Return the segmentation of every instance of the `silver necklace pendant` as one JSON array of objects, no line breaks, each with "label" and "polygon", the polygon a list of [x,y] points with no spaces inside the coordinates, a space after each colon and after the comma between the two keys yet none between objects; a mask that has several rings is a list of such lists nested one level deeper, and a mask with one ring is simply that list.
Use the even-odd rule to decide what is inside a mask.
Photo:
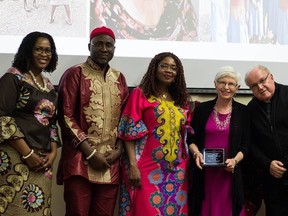
[{"label": "silver necklace pendant", "polygon": [[216,125],[217,128],[222,131],[227,129],[230,122],[231,116],[231,112],[229,112],[224,121],[221,121],[219,118],[218,112],[217,111],[215,107],[214,107],[213,111],[214,117],[214,121]]}]

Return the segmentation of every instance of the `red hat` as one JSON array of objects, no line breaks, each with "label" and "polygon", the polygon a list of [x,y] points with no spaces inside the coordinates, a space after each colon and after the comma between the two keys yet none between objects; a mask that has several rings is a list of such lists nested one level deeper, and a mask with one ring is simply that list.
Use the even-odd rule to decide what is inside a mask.
[{"label": "red hat", "polygon": [[100,27],[98,27],[92,30],[90,34],[90,42],[95,36],[100,35],[108,35],[113,38],[114,42],[115,41],[115,37],[114,33],[111,29],[104,26]]}]

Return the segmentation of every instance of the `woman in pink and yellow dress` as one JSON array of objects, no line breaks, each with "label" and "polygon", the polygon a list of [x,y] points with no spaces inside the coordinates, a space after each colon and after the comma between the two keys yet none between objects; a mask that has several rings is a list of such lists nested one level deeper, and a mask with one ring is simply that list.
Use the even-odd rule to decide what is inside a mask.
[{"label": "woman in pink and yellow dress", "polygon": [[185,136],[187,129],[189,129],[190,110],[189,103],[190,97],[187,92],[184,77],[183,67],[178,57],[171,53],[160,53],[153,58],[150,63],[148,69],[139,86],[132,91],[122,114],[118,129],[119,133],[119,137],[125,141],[125,153],[123,159],[123,184],[121,185],[120,202],[120,215],[132,215],[136,216],[157,215],[188,215],[188,206],[187,197],[188,183],[187,179],[186,166],[188,162],[188,149],[185,145]]}]

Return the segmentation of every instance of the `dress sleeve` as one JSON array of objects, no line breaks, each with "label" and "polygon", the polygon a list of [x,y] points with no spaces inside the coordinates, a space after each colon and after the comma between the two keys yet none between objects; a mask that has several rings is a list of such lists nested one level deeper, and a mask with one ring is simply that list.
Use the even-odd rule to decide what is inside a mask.
[{"label": "dress sleeve", "polygon": [[81,76],[80,78],[81,68],[79,67],[74,67],[67,70],[63,75],[61,79],[59,84],[58,95],[58,100],[59,124],[62,130],[62,133],[66,136],[71,136],[72,143],[75,148],[83,141],[87,138],[87,134],[83,131],[78,123],[79,121],[76,115],[78,115],[80,107],[79,102],[79,94],[80,84]]},{"label": "dress sleeve", "polygon": [[146,97],[143,94],[140,88],[135,88],[137,89],[132,90],[122,114],[119,124],[118,129],[118,137],[126,141],[136,140],[141,138],[145,136],[148,132],[148,130],[142,119],[142,114],[145,108],[145,101],[147,101]]},{"label": "dress sleeve", "polygon": [[193,128],[192,132],[190,131],[188,131],[187,138],[187,144],[189,145],[193,143],[198,143],[196,134],[197,134],[199,123],[200,125],[200,117],[198,105],[199,104],[197,101],[197,104],[193,110],[190,115],[191,119],[190,125],[192,129]]},{"label": "dress sleeve", "polygon": [[124,108],[129,95],[129,92],[125,77],[123,77],[125,76],[121,73],[118,80],[119,80],[119,87],[121,94],[121,109],[123,110]]},{"label": "dress sleeve", "polygon": [[11,73],[5,73],[0,79],[0,143],[1,143],[6,140],[8,140],[20,138],[24,137],[24,135],[20,128],[17,125],[14,118],[13,117],[18,98],[18,94],[20,90],[19,81],[17,77]]}]

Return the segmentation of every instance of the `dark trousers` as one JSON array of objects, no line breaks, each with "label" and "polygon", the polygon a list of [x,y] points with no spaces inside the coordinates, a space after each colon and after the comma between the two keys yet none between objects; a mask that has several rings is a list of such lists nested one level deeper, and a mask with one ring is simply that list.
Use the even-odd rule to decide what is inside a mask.
[{"label": "dark trousers", "polygon": [[266,216],[288,216],[288,185],[283,184],[283,179],[278,179],[271,177],[267,177],[269,178],[265,178],[264,187],[264,200],[266,208]]},{"label": "dark trousers", "polygon": [[66,203],[66,216],[113,216],[118,192],[119,184],[95,184],[90,182],[86,179],[80,176],[73,176],[68,179],[64,181],[64,199]]}]

